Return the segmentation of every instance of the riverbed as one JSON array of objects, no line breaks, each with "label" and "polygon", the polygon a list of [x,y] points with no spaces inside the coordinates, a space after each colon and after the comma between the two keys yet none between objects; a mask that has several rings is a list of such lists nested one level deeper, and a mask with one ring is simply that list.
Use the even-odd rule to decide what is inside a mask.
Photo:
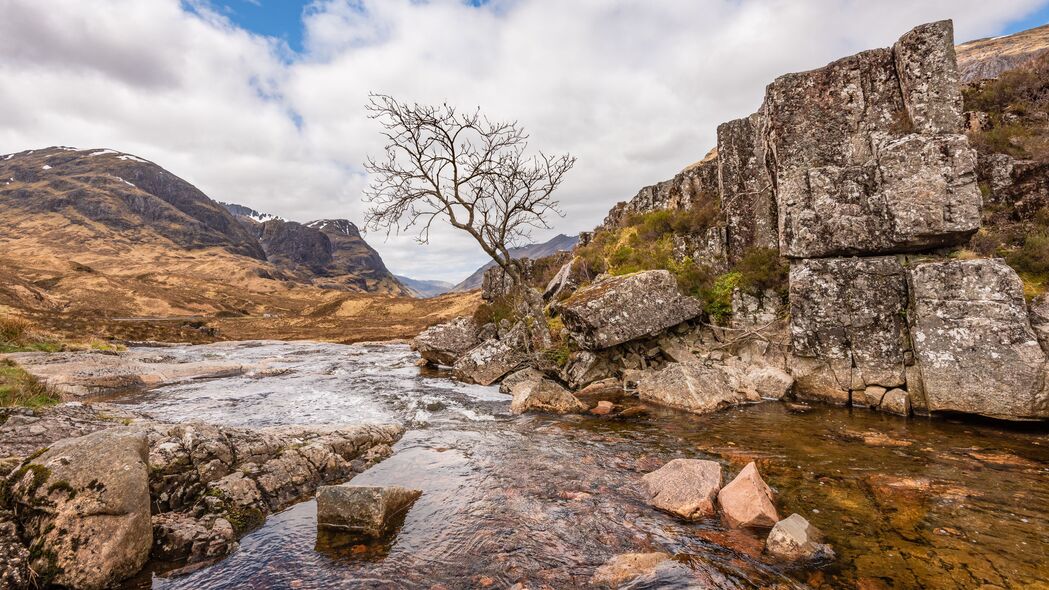
[{"label": "riverbed", "polygon": [[[459,384],[440,373],[415,367],[415,355],[403,344],[342,345],[304,342],[243,342],[155,350],[171,358],[228,360],[263,368],[244,375],[169,386],[118,400],[164,421],[196,420],[234,425],[402,423],[409,429],[390,458],[354,479],[353,483],[405,485],[425,491],[391,542],[363,546],[317,533],[314,501],[306,501],[272,517],[225,560],[187,575],[171,576],[167,564],[154,564],[126,588],[191,589],[266,588],[431,588],[586,587],[596,567],[618,553],[659,550],[674,554],[676,561],[631,584],[629,588],[1049,588],[1049,437],[1044,426],[1020,426],[946,419],[900,418],[867,411],[763,402],[702,417],[650,406],[646,415],[625,420],[586,416],[510,415],[508,398],[495,388]],[[763,557],[761,535],[728,529],[717,519],[687,524],[646,505],[639,477],[678,457],[713,459],[723,463],[726,482],[753,459],[776,494],[781,517],[797,512],[824,531],[838,558],[822,568],[786,568]]]}]

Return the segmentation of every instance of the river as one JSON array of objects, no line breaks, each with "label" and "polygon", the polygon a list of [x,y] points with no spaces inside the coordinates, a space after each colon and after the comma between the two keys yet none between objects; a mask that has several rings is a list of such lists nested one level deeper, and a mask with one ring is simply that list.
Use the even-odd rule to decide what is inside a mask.
[{"label": "river", "polygon": [[[251,342],[159,349],[158,354],[265,364],[270,369],[264,379],[246,375],[164,387],[120,401],[165,421],[192,420],[250,426],[379,422],[400,422],[409,428],[392,457],[352,480],[362,484],[398,484],[424,490],[393,541],[361,546],[317,533],[314,501],[305,501],[269,518],[265,525],[242,539],[240,549],[223,561],[187,575],[168,577],[159,563],[125,587],[190,590],[244,588],[504,588],[585,588],[596,567],[618,553],[661,550],[674,554],[676,560],[628,588],[1049,588],[1049,435],[1043,427],[893,417],[867,411],[822,407],[804,409],[768,401],[702,417],[651,406],[646,416],[622,420],[585,416],[510,415],[508,398],[494,388],[465,385],[414,365],[415,356],[402,344],[341,345],[304,342]],[[714,459],[725,465],[726,482],[751,459],[775,491],[779,514],[799,513],[824,531],[838,556],[834,563],[818,569],[780,567],[761,555],[762,536],[728,529],[717,519],[687,524],[647,506],[639,477],[677,457]]]}]

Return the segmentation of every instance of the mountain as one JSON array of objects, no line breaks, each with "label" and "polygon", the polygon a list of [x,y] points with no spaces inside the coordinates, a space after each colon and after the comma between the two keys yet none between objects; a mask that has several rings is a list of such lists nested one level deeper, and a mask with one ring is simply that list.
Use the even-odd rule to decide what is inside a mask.
[{"label": "mountain", "polygon": [[[512,248],[508,251],[515,258],[524,258],[539,259],[559,252],[572,250],[578,242],[578,237],[561,234],[545,242]],[[495,265],[494,261],[490,262],[477,270],[464,280],[455,286],[451,291],[458,292],[480,289],[483,276],[485,271]]]},{"label": "mountain", "polygon": [[237,208],[237,216],[182,178],[142,158],[113,150],[54,147],[0,156],[0,315],[15,309],[45,315],[62,329],[88,317],[126,318],[269,314],[274,317],[340,299],[339,293],[373,293],[405,295],[409,292],[395,280],[350,222],[339,220],[315,222],[312,227]]},{"label": "mountain", "polygon": [[452,291],[456,285],[449,282],[434,280],[424,280],[414,279],[399,275],[395,275],[396,279],[416,296],[422,298],[434,297]]},{"label": "mountain", "polygon": [[155,164],[134,156],[106,149],[83,150],[57,147],[43,150],[32,150],[0,157],[0,206],[5,210],[4,229],[14,235],[27,231],[55,232],[55,237],[72,234],[85,238],[104,237],[117,243],[168,243],[173,247],[185,250],[216,248],[258,260],[265,260],[265,253],[256,239],[225,209],[192,185]]},{"label": "mountain", "polygon": [[268,261],[284,271],[305,281],[330,288],[339,288],[374,293],[405,295],[410,294],[387,269],[379,254],[363,239],[356,225],[346,219],[329,219],[313,221],[304,224],[290,221],[234,203],[222,203],[224,207],[258,240]]},{"label": "mountain", "polygon": [[972,41],[956,46],[957,60],[960,78],[963,83],[998,77],[1002,72],[1016,68],[1049,50],[1049,24],[1009,35]]}]

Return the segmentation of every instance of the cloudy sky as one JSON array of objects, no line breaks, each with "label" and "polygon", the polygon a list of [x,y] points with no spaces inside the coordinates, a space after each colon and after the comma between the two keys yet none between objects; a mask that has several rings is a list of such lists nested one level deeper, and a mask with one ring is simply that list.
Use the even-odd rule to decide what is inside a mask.
[{"label": "cloudy sky", "polygon": [[[559,194],[566,216],[536,240],[592,228],[614,203],[700,159],[714,145],[716,124],[756,110],[766,84],[779,74],[813,68],[862,49],[886,46],[915,24],[953,17],[958,42],[1020,30],[1049,22],[1048,0],[573,0],[0,0],[0,154],[54,145],[113,148],[148,158],[190,181],[216,200],[237,202],[299,222],[324,217],[364,218],[360,193],[368,181],[360,163],[381,146],[375,123],[365,118],[363,108],[369,91],[389,93],[405,100],[481,107],[494,118],[519,120],[531,133],[532,146],[579,157]],[[416,245],[410,236],[368,235],[393,272],[419,278],[459,280],[483,262],[483,254],[468,240],[447,229],[435,233],[429,245]]]}]

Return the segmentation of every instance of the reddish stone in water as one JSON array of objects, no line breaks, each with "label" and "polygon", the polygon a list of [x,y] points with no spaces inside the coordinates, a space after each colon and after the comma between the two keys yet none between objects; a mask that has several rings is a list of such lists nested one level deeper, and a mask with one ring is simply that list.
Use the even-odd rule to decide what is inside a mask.
[{"label": "reddish stone in water", "polygon": [[730,526],[737,527],[770,528],[780,520],[774,504],[772,491],[761,477],[754,462],[749,462],[733,481],[720,490],[718,500],[725,518]]}]

